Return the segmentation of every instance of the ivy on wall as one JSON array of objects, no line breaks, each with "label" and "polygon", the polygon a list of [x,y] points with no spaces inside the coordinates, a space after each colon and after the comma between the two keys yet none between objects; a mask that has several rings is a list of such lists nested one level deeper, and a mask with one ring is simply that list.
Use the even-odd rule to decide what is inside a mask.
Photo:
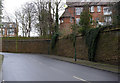
[{"label": "ivy on wall", "polygon": [[59,34],[57,33],[55,33],[52,38],[51,43],[51,49],[54,49],[56,44],[59,37]]},{"label": "ivy on wall", "polygon": [[86,36],[86,44],[88,47],[88,57],[89,61],[95,61],[95,56],[97,44],[99,36],[99,33],[101,29],[99,28],[95,28],[91,29],[87,32],[85,38]]}]

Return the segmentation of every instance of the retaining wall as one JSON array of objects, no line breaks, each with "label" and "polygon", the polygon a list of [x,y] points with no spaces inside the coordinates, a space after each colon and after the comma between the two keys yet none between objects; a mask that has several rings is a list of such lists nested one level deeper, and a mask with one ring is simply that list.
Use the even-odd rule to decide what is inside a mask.
[{"label": "retaining wall", "polygon": [[[50,40],[33,39],[27,39],[23,40],[25,39],[20,40],[8,39],[2,39],[2,51],[5,52],[14,52],[31,53],[35,53],[48,54],[52,54],[61,56],[74,57],[75,50],[74,50],[72,41],[69,39],[62,39],[58,40],[58,41],[54,50],[51,50],[50,47]],[[118,54],[119,50],[118,48],[119,42],[118,40],[120,36],[120,32],[119,30],[117,31],[112,31],[100,33],[100,37],[98,43],[97,42],[96,57],[96,61],[106,63],[114,64],[118,64]],[[85,43],[85,39],[82,37],[77,37],[76,48],[76,50],[77,58],[81,59],[88,60],[88,51],[87,47]]]}]

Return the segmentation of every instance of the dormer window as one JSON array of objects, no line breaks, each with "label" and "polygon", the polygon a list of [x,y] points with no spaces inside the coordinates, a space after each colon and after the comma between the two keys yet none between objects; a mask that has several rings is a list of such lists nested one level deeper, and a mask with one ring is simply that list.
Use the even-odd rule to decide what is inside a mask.
[{"label": "dormer window", "polygon": [[94,6],[91,6],[90,11],[90,12],[94,12]]}]

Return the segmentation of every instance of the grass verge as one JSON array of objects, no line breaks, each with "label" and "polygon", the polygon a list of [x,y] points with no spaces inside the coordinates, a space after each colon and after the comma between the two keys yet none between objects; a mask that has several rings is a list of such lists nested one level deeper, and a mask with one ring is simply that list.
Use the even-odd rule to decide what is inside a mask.
[{"label": "grass verge", "polygon": [[1,69],[1,68],[4,56],[2,55],[0,55],[0,71]]}]

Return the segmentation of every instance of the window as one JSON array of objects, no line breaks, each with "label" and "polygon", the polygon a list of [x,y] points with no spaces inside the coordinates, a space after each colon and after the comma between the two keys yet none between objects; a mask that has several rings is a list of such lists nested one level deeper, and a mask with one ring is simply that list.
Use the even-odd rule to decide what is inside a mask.
[{"label": "window", "polygon": [[2,32],[0,28],[0,37],[2,34]]},{"label": "window", "polygon": [[4,28],[6,28],[6,25],[3,25]]},{"label": "window", "polygon": [[97,6],[97,12],[101,12],[101,6]]},{"label": "window", "polygon": [[96,22],[99,22],[99,18],[96,18]]},{"label": "window", "polygon": [[5,29],[3,29],[3,35],[5,35]]},{"label": "window", "polygon": [[12,28],[13,27],[12,24],[9,24],[9,27]]},{"label": "window", "polygon": [[103,9],[104,15],[111,15],[112,13],[112,12],[109,7],[104,7]]},{"label": "window", "polygon": [[9,35],[10,31],[10,29],[7,29],[7,35]]},{"label": "window", "polygon": [[80,15],[83,10],[83,8],[81,7],[77,8],[76,9],[76,15]]},{"label": "window", "polygon": [[112,20],[111,16],[108,16],[104,18],[104,19],[106,23],[110,23]]},{"label": "window", "polygon": [[7,32],[8,35],[14,35],[14,29],[8,29]]},{"label": "window", "polygon": [[90,11],[90,12],[94,12],[94,6],[91,6]]},{"label": "window", "polygon": [[65,20],[61,19],[61,23],[65,22],[63,21]]},{"label": "window", "polygon": [[81,18],[76,18],[76,24],[79,25],[80,19]]},{"label": "window", "polygon": [[71,17],[70,20],[71,24],[73,21]]},{"label": "window", "polygon": [[16,24],[12,27],[17,28],[17,24]]}]

